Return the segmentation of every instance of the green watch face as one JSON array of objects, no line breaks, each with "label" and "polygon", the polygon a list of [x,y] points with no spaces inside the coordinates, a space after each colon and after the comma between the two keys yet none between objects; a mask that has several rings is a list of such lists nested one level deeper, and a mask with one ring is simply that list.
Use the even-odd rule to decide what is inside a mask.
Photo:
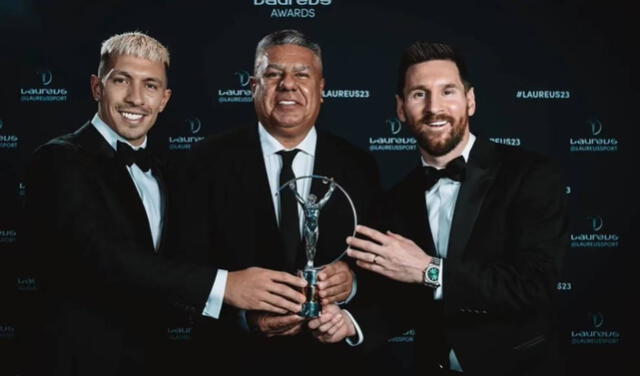
[{"label": "green watch face", "polygon": [[439,268],[435,267],[429,267],[427,271],[427,277],[430,281],[435,282],[439,281],[438,280],[439,274]]}]

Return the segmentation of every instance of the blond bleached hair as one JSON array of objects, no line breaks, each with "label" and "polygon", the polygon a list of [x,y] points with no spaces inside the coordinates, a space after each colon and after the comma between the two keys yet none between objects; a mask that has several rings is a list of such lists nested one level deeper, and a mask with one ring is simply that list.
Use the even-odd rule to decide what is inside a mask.
[{"label": "blond bleached hair", "polygon": [[167,70],[170,64],[170,57],[168,49],[157,40],[141,32],[135,31],[114,35],[103,42],[100,53],[100,61],[98,69],[98,77],[103,78],[108,72],[109,60],[112,56],[127,55],[146,59],[156,62],[162,62]]}]

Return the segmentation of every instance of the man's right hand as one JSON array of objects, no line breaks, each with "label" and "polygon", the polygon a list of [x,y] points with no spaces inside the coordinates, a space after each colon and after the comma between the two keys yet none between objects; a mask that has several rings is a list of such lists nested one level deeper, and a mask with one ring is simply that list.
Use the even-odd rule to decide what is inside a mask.
[{"label": "man's right hand", "polygon": [[282,314],[295,313],[300,312],[305,301],[305,297],[299,290],[306,286],[307,282],[303,279],[285,272],[275,271],[257,267],[251,267],[243,270],[229,272],[224,295],[224,302],[237,308],[247,310],[256,310]]},{"label": "man's right hand", "polygon": [[279,336],[290,336],[295,335],[301,332],[305,319],[297,314],[277,315],[268,312],[252,311],[247,311],[247,320],[250,326],[268,337]]}]

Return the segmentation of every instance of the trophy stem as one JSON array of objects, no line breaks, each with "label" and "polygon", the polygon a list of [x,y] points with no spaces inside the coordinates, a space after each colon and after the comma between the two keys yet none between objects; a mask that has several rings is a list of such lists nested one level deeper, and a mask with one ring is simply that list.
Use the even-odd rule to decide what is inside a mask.
[{"label": "trophy stem", "polygon": [[307,281],[307,286],[302,290],[306,297],[306,302],[302,305],[302,309],[299,315],[306,318],[316,318],[320,316],[321,309],[321,305],[318,293],[317,283],[318,281],[318,275],[321,270],[320,268],[313,268],[313,262],[309,268],[309,263],[305,266],[304,270],[299,270],[298,275]]}]

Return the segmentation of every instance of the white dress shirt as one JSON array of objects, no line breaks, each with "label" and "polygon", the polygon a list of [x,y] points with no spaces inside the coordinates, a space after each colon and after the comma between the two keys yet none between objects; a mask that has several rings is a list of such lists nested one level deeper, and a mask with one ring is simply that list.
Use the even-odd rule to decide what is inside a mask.
[{"label": "white dress shirt", "polygon": [[[440,286],[434,290],[434,299],[439,300],[443,299],[443,284],[444,264],[446,263],[451,225],[455,207],[461,183],[447,178],[440,178],[430,190],[425,191],[425,198],[428,215],[428,220],[437,254],[438,257],[442,258],[441,269],[439,280]],[[470,151],[476,139],[471,133],[469,139],[462,152],[465,162],[468,161]],[[463,371],[452,348],[449,356],[450,360],[451,369],[457,371]],[[421,157],[423,167],[430,165]]]},{"label": "white dress shirt", "polygon": [[[308,176],[313,174],[314,161],[317,139],[317,133],[315,127],[311,129],[303,140],[296,146],[290,149],[286,149],[279,141],[266,131],[263,125],[259,123],[258,126],[259,137],[272,198],[277,221],[280,222],[280,197],[278,193],[280,172],[282,168],[282,157],[277,153],[282,150],[289,151],[295,149],[299,150],[292,162],[292,169],[295,177]],[[305,201],[310,193],[312,179],[302,179],[296,182],[297,191]],[[301,234],[304,220],[304,216],[302,208],[298,204],[299,229]]]},{"label": "white dress shirt", "polygon": [[[154,247],[157,252],[160,240],[163,219],[162,212],[160,191],[158,183],[151,170],[144,172],[135,164],[125,167],[132,179],[144,207],[152,237]],[[95,128],[115,151],[116,150],[118,141],[128,144],[135,150],[144,149],[147,144],[147,140],[146,135],[143,143],[139,146],[134,146],[108,126],[96,113],[91,122]]]}]

